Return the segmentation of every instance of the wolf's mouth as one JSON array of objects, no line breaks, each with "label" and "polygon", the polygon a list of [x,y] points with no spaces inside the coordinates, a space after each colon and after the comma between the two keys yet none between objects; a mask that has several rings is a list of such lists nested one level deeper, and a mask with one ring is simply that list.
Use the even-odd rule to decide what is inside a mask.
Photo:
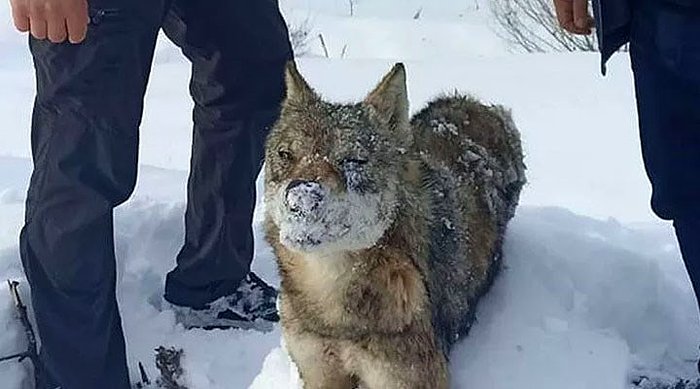
[{"label": "wolf's mouth", "polygon": [[294,242],[296,246],[303,248],[307,248],[319,246],[322,242],[319,239],[313,238],[309,236],[304,236],[302,237],[298,237],[294,238]]},{"label": "wolf's mouth", "polygon": [[323,217],[328,215],[316,215],[312,218],[308,217],[302,217],[290,212],[288,215],[286,226],[286,231],[282,231],[282,240],[296,248],[306,250],[317,248],[324,245],[331,244],[346,237],[351,231],[351,226],[341,220],[348,218],[340,218],[337,220],[330,220]]}]

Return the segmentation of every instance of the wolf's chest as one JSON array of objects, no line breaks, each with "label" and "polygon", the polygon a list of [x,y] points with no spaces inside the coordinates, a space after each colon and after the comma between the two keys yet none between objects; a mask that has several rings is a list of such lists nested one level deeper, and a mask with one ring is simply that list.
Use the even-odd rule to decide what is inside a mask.
[{"label": "wolf's chest", "polygon": [[332,258],[320,258],[306,259],[301,267],[300,271],[295,274],[295,282],[298,288],[303,291],[306,302],[315,307],[314,311],[323,312],[323,314],[329,318],[334,318],[342,315],[342,310],[345,292],[348,286],[352,281],[352,277],[354,274],[354,266],[350,259],[343,257],[336,257]]}]

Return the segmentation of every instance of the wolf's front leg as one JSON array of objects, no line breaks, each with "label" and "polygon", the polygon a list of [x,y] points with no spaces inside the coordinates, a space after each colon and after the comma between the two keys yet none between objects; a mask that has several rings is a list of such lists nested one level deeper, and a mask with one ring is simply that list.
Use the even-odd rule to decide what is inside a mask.
[{"label": "wolf's front leg", "polygon": [[437,376],[426,371],[420,366],[416,367],[406,366],[399,367],[388,364],[378,364],[367,368],[361,376],[362,388],[367,389],[448,389],[448,380],[446,374],[442,374]]},{"label": "wolf's front leg", "polygon": [[[449,389],[446,359],[436,350],[432,353],[429,346],[419,351],[399,346],[393,350],[387,349],[375,348],[370,345],[368,348],[354,354],[354,369],[357,369],[357,373],[360,383],[360,387],[364,389]],[[384,347],[383,343],[374,346]]]},{"label": "wolf's front leg", "polygon": [[333,342],[327,341],[308,333],[293,333],[285,332],[285,339],[289,353],[299,370],[302,379],[304,383],[304,389],[352,389],[356,387],[355,381],[345,370],[338,358],[337,350]]}]

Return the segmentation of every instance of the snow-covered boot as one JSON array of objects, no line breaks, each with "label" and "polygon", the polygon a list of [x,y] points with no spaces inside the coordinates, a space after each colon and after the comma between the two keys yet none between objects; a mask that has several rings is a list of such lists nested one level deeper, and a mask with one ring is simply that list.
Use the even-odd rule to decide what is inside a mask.
[{"label": "snow-covered boot", "polygon": [[662,375],[658,376],[650,375],[651,376],[642,375],[631,380],[631,387],[641,389],[700,389],[700,380],[692,380],[680,378],[672,378]]},{"label": "snow-covered boot", "polygon": [[277,291],[258,277],[255,273],[251,272],[244,278],[236,291],[230,295],[224,296],[207,305],[204,309],[197,309],[169,304],[171,308],[175,313],[177,321],[187,328],[195,328],[214,329],[229,328],[252,329],[263,331],[268,331],[272,329],[274,323],[280,321],[276,305]]}]

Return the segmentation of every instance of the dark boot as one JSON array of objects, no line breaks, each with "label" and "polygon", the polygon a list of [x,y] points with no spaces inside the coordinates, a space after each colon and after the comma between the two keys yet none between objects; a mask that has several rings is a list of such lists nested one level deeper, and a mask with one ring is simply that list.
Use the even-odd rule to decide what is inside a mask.
[{"label": "dark boot", "polygon": [[236,291],[229,295],[219,298],[202,309],[195,309],[171,304],[171,309],[175,312],[177,321],[187,328],[203,328],[207,329],[222,328],[256,329],[262,331],[268,331],[272,329],[273,324],[279,321],[276,304],[277,298],[277,291],[252,272],[245,277]]}]

